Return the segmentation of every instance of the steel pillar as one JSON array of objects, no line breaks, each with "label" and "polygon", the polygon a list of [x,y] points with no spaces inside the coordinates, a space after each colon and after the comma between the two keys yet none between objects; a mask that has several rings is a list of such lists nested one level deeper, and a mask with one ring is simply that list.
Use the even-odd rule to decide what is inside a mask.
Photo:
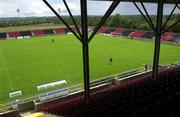
[{"label": "steel pillar", "polygon": [[160,51],[161,37],[161,33],[163,16],[163,12],[164,0],[159,0],[158,3],[157,14],[156,29],[155,45],[154,54],[153,68],[153,72],[152,76],[154,80],[158,77],[158,73],[159,59]]},{"label": "steel pillar", "polygon": [[88,104],[90,103],[90,77],[89,73],[90,75],[89,70],[89,52],[88,37],[88,23],[87,16],[88,18],[87,11],[87,0],[83,0],[79,1],[81,2],[81,17],[82,33],[82,42],[83,58],[83,64],[84,80],[84,87],[85,99],[85,103]]}]

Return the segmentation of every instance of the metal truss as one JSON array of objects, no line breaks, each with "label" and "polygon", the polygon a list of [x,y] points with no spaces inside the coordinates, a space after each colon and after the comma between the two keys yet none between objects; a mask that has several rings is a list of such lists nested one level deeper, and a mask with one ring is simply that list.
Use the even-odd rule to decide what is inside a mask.
[{"label": "metal truss", "polygon": [[[97,33],[98,31],[109,17],[115,9],[119,5],[121,1],[125,1],[123,0],[93,0],[96,1],[112,1],[112,3],[110,7],[108,9],[105,14],[97,24],[94,30],[90,36],[88,36],[88,24],[87,5],[87,0],[80,0],[81,14],[81,32],[72,14],[66,1],[67,0],[63,0],[63,2],[72,20],[77,31],[77,34],[68,24],[54,9],[47,1],[48,0],[42,0],[51,10],[65,25],[74,35],[82,44],[83,59],[83,63],[84,83],[84,88],[85,104],[89,104],[90,102],[90,89],[89,60],[89,44],[90,42]],[[156,79],[158,75],[159,57],[160,51],[161,35],[173,28],[176,24],[180,23],[180,20],[179,20],[171,25],[172,26],[167,27],[167,25],[170,19],[176,8],[178,8],[180,10],[179,2],[180,0],[175,0],[175,5],[172,11],[168,17],[164,24],[163,23],[163,10],[164,5],[166,2],[166,0],[158,0],[157,5],[158,3],[157,15],[156,26],[153,22],[144,4],[143,0],[125,0],[133,3],[140,13],[141,14],[152,29],[155,34],[156,37],[155,40],[154,58],[153,63],[153,79]],[[140,2],[140,6],[141,4],[143,11],[144,9],[144,14],[140,7],[136,4],[136,2]]]},{"label": "metal truss", "polygon": [[159,57],[160,51],[161,35],[173,28],[173,27],[179,23],[180,23],[180,20],[177,21],[168,27],[167,26],[167,25],[175,10],[177,7],[180,10],[179,4],[180,0],[174,1],[175,5],[169,16],[167,18],[164,24],[163,24],[162,20],[163,22],[163,12],[165,1],[166,0],[158,0],[158,6],[157,13],[156,26],[153,24],[152,19],[151,19],[149,14],[143,3],[143,0],[139,0],[142,7],[145,13],[144,15],[143,11],[140,8],[136,3],[135,0],[133,2],[133,3],[140,13],[144,18],[149,25],[152,29],[155,35],[155,41],[154,52],[153,69],[153,73],[152,75],[153,79],[156,79],[158,76]]},{"label": "metal truss", "polygon": [[115,1],[113,1],[111,5],[105,14],[95,28],[93,32],[90,36],[89,38],[88,34],[88,25],[87,16],[88,18],[87,11],[87,0],[80,0],[81,6],[81,27],[82,31],[81,33],[79,28],[76,22],[66,1],[67,0],[63,0],[63,2],[74,24],[78,33],[78,34],[69,26],[67,22],[64,21],[64,20],[55,10],[47,1],[48,0],[42,0],[51,10],[65,25],[75,36],[82,44],[83,59],[83,63],[84,81],[84,92],[86,105],[90,103],[90,86],[89,63],[89,44],[90,42],[97,33],[98,31],[111,14],[115,9],[117,7],[121,0]]},{"label": "metal truss", "polygon": [[[81,34],[77,35],[76,33],[68,24],[56,11],[47,1],[48,0],[42,0],[49,8],[59,19],[61,22],[62,20],[62,22],[74,35],[81,43],[82,41],[82,39],[78,36]],[[68,8],[67,7],[67,9],[68,9]]]}]

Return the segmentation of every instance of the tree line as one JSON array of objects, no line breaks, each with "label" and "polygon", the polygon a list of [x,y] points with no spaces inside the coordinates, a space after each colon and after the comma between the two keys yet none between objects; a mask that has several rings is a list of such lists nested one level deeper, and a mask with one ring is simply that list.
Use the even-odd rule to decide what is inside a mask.
[{"label": "tree line", "polygon": [[[145,30],[149,31],[152,30],[151,28],[145,20],[143,16],[138,15],[126,16],[121,16],[120,14],[116,14],[109,17],[107,21],[105,22],[104,26],[109,27],[120,27],[130,29],[134,29]],[[54,17],[33,17],[31,18],[12,18],[0,19],[0,27],[5,27],[22,26],[29,25],[46,24],[61,24],[62,26],[62,23],[58,18]],[[88,19],[88,25],[91,26],[95,26],[97,25],[97,21],[98,23],[102,17],[103,16],[89,16]],[[166,27],[168,27],[177,21],[179,21],[180,19],[180,14],[173,14],[168,23]],[[73,25],[73,22],[69,16],[63,16],[63,18],[69,25]],[[180,32],[180,23],[179,23],[173,27],[170,31],[176,32]],[[74,17],[77,23],[77,25],[81,25],[81,18],[80,16],[76,16]],[[154,24],[155,26],[156,22],[156,16],[151,16],[152,21]],[[163,24],[165,21],[166,23],[166,20],[168,17],[169,16],[164,16]]]}]

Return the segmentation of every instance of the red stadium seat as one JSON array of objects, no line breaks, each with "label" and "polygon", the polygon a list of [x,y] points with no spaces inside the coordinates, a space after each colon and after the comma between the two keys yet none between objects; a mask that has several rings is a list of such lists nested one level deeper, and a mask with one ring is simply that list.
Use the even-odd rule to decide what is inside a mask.
[{"label": "red stadium seat", "polygon": [[117,28],[116,30],[111,33],[111,34],[115,36],[116,35],[122,35],[122,34],[125,30],[122,28]]},{"label": "red stadium seat", "polygon": [[44,35],[44,31],[42,30],[33,30],[32,33],[33,31],[33,35],[37,36],[41,36]]},{"label": "red stadium seat", "polygon": [[16,38],[21,36],[21,33],[19,32],[8,32],[8,36],[11,38]]},{"label": "red stadium seat", "polygon": [[156,115],[160,116],[167,117],[171,114],[175,116],[180,114],[178,109],[175,107],[179,107],[178,101],[180,97],[180,66],[174,66],[170,68],[163,68],[159,70],[159,74],[157,79],[153,80],[151,77],[151,73],[143,74],[134,77],[137,77],[129,80],[130,81],[125,82],[120,85],[111,86],[97,91],[91,92],[91,102],[88,106],[84,104],[84,96],[80,95],[64,101],[53,105],[49,105],[49,107],[45,107],[44,111],[49,113],[66,116],[81,117],[112,117],[123,114],[121,115],[128,117],[138,117],[142,116],[144,117],[148,115],[156,116]]},{"label": "red stadium seat", "polygon": [[135,31],[132,29],[126,29],[122,32],[122,36],[126,36],[127,37],[128,36],[133,32]]},{"label": "red stadium seat", "polygon": [[136,32],[132,32],[129,36],[131,38],[140,38],[146,33],[143,31],[134,31]]},{"label": "red stadium seat", "polygon": [[161,39],[164,41],[173,41],[173,40],[175,37],[175,33],[167,32],[165,33],[161,36]]},{"label": "red stadium seat", "polygon": [[108,29],[109,28],[103,27],[99,29],[98,33],[108,33],[109,32]]},{"label": "red stadium seat", "polygon": [[54,32],[57,34],[65,34],[65,30],[62,28],[58,28],[60,29],[54,29]]}]

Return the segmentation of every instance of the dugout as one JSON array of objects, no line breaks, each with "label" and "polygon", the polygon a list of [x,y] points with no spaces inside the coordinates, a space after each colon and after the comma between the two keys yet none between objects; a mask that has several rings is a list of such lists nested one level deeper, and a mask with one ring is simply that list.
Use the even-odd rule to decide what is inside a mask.
[{"label": "dugout", "polygon": [[7,34],[5,33],[0,33],[0,40],[5,40],[6,37],[7,39]]},{"label": "dugout", "polygon": [[43,30],[44,32],[44,34],[54,34],[53,30],[51,29],[47,29]]},{"label": "dugout", "polygon": [[21,31],[20,34],[21,32],[21,36],[32,36],[32,35],[31,31]]}]

